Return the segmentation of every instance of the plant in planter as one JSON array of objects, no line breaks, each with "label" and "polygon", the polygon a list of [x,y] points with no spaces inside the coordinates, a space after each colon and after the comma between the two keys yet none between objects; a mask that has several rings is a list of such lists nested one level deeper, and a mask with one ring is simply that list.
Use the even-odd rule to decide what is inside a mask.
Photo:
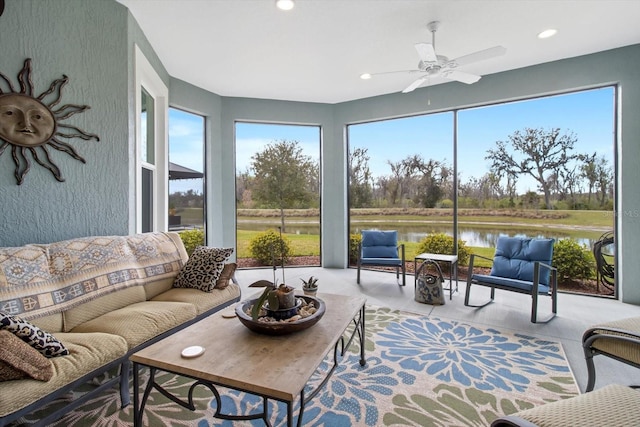
[{"label": "plant in planter", "polygon": [[284,317],[288,314],[285,312],[296,308],[296,300],[293,287],[288,286],[283,283],[277,287],[272,282],[261,280],[249,286],[253,287],[260,286],[266,286],[264,291],[253,306],[251,313],[253,320],[257,320],[260,315],[260,312],[266,300],[267,301],[269,310],[268,311],[272,313],[277,312],[283,313]]},{"label": "plant in planter", "polygon": [[[264,286],[266,288],[252,308],[251,313],[253,320],[257,320],[266,300],[268,303],[267,314],[279,320],[289,318],[297,314],[298,308],[294,288],[285,284],[285,256],[284,249],[280,260],[282,264],[282,279],[283,283],[277,286],[276,272],[277,266],[276,262],[275,249],[272,244],[271,249],[271,255],[273,267],[273,282],[265,280],[260,280],[250,285],[250,287],[260,287]],[[282,233],[280,228],[280,238],[282,241]]]},{"label": "plant in planter", "polygon": [[305,295],[309,295],[313,296],[316,294],[318,287],[317,283],[318,279],[312,276],[307,280],[301,279],[303,283],[303,287],[302,288],[304,292]]}]

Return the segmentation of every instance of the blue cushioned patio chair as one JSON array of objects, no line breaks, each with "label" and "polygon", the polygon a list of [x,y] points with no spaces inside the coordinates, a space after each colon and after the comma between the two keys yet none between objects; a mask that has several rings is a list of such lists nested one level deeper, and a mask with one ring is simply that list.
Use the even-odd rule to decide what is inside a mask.
[{"label": "blue cushioned patio chair", "polygon": [[[473,274],[474,258],[485,258],[473,253],[470,258],[465,299],[465,306],[478,307],[483,307],[492,302],[495,295],[495,289],[499,289],[532,295],[531,323],[537,323],[537,308],[539,296],[551,296],[552,314],[540,322],[545,323],[552,319],[557,312],[557,269],[551,266],[553,255],[554,239],[537,239],[499,236],[490,275]],[[473,305],[469,303],[471,288],[473,284],[492,288],[490,300],[483,304]]]},{"label": "blue cushioned patio chair", "polygon": [[406,286],[405,253],[405,248],[404,244],[398,245],[397,238],[397,231],[362,230],[361,235],[362,239],[360,244],[359,255],[357,262],[357,283],[360,284],[360,272],[361,266],[373,266],[396,267],[396,276],[399,280],[400,269],[402,272],[402,286]]}]

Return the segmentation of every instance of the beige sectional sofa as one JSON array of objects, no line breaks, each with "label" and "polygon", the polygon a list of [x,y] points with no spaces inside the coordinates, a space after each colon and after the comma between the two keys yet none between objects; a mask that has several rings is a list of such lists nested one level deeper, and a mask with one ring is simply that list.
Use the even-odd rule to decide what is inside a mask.
[{"label": "beige sectional sofa", "polygon": [[[73,401],[38,422],[44,426],[101,391],[118,383],[123,407],[129,403],[129,355],[142,348],[206,316],[240,300],[240,289],[237,283],[229,278],[236,266],[224,261],[224,273],[210,291],[187,287],[174,287],[174,281],[189,259],[178,233],[164,233],[147,233],[128,236],[104,236],[80,238],[55,243],[14,248],[0,248],[0,314],[4,319],[19,318],[40,329],[39,334],[49,334],[66,348],[69,354],[48,358],[53,368],[53,374],[47,382],[28,377],[0,382],[0,426],[8,425],[24,417],[28,420],[33,411],[107,372],[112,373],[111,377],[82,398]],[[0,316],[0,330],[8,328],[2,325]]]}]

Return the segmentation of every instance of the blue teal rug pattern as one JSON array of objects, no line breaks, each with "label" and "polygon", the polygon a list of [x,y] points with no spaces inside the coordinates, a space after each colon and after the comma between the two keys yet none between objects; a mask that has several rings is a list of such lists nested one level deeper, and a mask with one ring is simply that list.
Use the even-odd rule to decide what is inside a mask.
[{"label": "blue teal rug pattern", "polygon": [[[512,413],[548,402],[571,397],[578,394],[578,389],[560,344],[525,335],[508,333],[458,322],[427,317],[382,308],[368,307],[366,314],[366,367],[359,366],[359,350],[355,341],[327,384],[304,410],[303,426],[487,426],[499,415]],[[144,415],[144,426],[264,426],[263,421],[232,422],[212,419],[215,402],[207,388],[198,387],[196,401],[197,411],[185,410],[154,391],[150,396]],[[117,389],[94,399],[80,409],[69,414],[55,425],[60,427],[95,426],[131,426],[132,407],[119,410]],[[222,389],[223,412],[242,414],[261,411],[262,399],[242,392]],[[178,395],[186,396],[191,380],[164,373],[159,379],[167,389]],[[286,406],[270,401],[270,420],[274,426],[286,426]],[[309,391],[316,386],[332,363],[332,358],[327,357],[308,385]]]}]

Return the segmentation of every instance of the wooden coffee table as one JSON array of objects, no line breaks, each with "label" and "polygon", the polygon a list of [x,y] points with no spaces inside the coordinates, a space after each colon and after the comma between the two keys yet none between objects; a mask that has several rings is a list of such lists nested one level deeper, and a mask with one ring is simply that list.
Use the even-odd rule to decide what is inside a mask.
[{"label": "wooden coffee table", "polygon": [[[236,318],[225,318],[218,312],[132,355],[134,378],[134,426],[142,426],[144,407],[150,392],[155,389],[176,403],[191,410],[196,410],[189,395],[186,401],[170,394],[155,382],[156,371],[160,370],[177,374],[194,379],[197,383],[209,388],[217,402],[215,418],[233,420],[263,419],[269,426],[268,399],[285,402],[287,406],[287,426],[293,426],[293,402],[299,398],[300,404],[297,425],[301,425],[305,404],[321,390],[339,363],[340,358],[357,335],[360,348],[360,365],[365,366],[365,297],[318,294],[326,304],[326,312],[319,322],[308,329],[287,335],[273,336],[260,334],[250,331]],[[263,412],[244,415],[220,413],[220,396],[216,386],[223,386],[263,397]],[[318,387],[305,396],[304,387],[325,357],[333,350],[334,364]],[[196,345],[206,348],[204,354],[194,358],[182,358],[181,353],[184,348]],[[150,369],[150,376],[141,400],[139,395],[140,385],[139,370],[144,366]],[[346,329],[353,322],[355,326],[350,336],[345,336]]]}]

